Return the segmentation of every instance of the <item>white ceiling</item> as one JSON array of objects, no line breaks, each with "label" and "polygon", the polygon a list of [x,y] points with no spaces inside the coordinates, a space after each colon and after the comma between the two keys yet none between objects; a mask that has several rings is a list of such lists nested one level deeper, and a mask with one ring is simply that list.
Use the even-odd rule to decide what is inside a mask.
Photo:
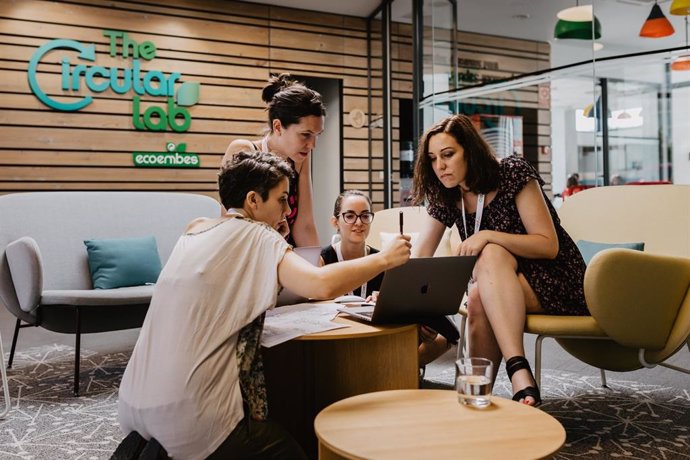
[{"label": "white ceiling", "polygon": [[[584,59],[591,58],[591,51],[587,42],[579,40],[553,40],[553,34],[557,12],[565,8],[575,6],[576,0],[458,0],[458,24],[460,30],[495,35],[550,42],[557,47],[563,44],[568,55],[582,54]],[[676,30],[675,34],[669,37],[657,39],[640,38],[638,34],[655,0],[582,0],[579,4],[593,4],[594,11],[602,26],[602,37],[599,41],[605,46],[596,56],[617,55],[649,50],[677,47],[685,45],[684,17],[667,14],[671,0],[657,1]],[[367,17],[380,5],[380,0],[252,0],[253,3],[270,4],[294,8],[360,17]],[[393,17],[396,21],[411,22],[411,0],[395,0],[393,4]],[[441,21],[447,18],[448,0],[425,0],[425,13],[430,14],[432,9],[436,9],[435,20]],[[556,56],[555,66],[575,61],[568,59],[561,64]]]},{"label": "white ceiling", "polygon": [[[602,37],[598,41],[604,45],[603,50],[593,53],[590,42],[585,40],[555,40],[553,36],[557,11],[576,5],[576,0],[458,0],[458,30],[501,36],[549,42],[551,46],[551,68],[591,60],[593,55],[597,58],[686,46],[684,17],[669,15],[670,0],[658,0],[659,5],[676,30],[671,37],[652,39],[639,37],[639,31],[651,10],[654,0],[582,0],[579,4],[592,4],[594,11],[602,26]],[[250,0],[254,3],[265,4],[360,17],[367,17],[380,5],[380,0]],[[556,81],[552,88],[552,103],[561,106],[579,106],[592,98],[591,75],[582,75],[586,82],[580,79]],[[597,66],[598,74],[610,77],[647,81],[661,81],[660,67],[656,65],[635,64],[623,66]],[[433,16],[435,24],[441,26],[448,22],[448,0],[424,0],[425,16]],[[392,14],[394,21],[411,23],[412,0],[393,0]],[[673,80],[690,81],[690,72],[673,72]]]}]

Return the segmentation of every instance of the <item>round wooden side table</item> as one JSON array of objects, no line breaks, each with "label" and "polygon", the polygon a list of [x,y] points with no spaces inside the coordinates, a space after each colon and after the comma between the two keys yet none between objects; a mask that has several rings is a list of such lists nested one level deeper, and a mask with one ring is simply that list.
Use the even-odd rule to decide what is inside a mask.
[{"label": "round wooden side table", "polygon": [[455,390],[392,390],[360,395],[341,400],[323,409],[315,419],[315,429],[319,444],[319,460],[344,459],[437,459],[441,458],[528,459],[546,458],[558,451],[565,441],[566,435],[564,428],[556,419],[539,409],[499,397],[492,397],[492,405],[485,409],[475,409],[459,404]]}]

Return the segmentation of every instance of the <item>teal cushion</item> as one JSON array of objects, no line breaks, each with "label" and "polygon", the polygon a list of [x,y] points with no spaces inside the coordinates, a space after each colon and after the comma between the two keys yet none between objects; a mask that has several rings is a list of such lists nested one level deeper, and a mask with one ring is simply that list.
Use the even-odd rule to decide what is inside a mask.
[{"label": "teal cushion", "polygon": [[157,249],[156,239],[152,236],[137,238],[89,240],[84,241],[88,254],[88,261],[94,289],[110,289],[131,286],[138,286],[156,282],[161,270],[161,261]]},{"label": "teal cushion", "polygon": [[583,240],[579,240],[575,243],[583,257],[586,264],[589,264],[590,260],[594,257],[594,255],[603,250],[613,248],[623,248],[644,251],[644,242],[624,243],[606,243],[594,242]]}]

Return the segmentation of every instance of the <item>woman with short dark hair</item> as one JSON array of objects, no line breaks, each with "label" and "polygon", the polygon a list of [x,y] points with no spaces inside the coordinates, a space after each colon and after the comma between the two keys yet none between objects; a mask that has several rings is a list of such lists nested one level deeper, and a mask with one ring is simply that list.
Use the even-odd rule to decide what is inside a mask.
[{"label": "woman with short dark hair", "polygon": [[119,389],[118,420],[125,434],[137,432],[146,439],[155,438],[173,459],[293,459],[306,458],[300,447],[284,429],[267,419],[266,391],[259,347],[265,311],[274,306],[281,285],[304,297],[327,299],[342,295],[383,271],[406,262],[410,253],[409,237],[398,236],[392,248],[368,257],[323,267],[315,267],[292,251],[291,247],[276,230],[290,212],[288,201],[292,165],[272,154],[260,152],[238,152],[224,166],[219,177],[220,196],[227,211],[220,218],[202,218],[192,221],[175,246],[156,283],[148,312]]},{"label": "woman with short dark hair", "polygon": [[415,200],[419,204],[428,201],[428,213],[432,218],[427,221],[414,250],[414,256],[432,256],[446,228],[456,224],[463,241],[457,250],[457,254],[478,256],[468,297],[469,355],[491,359],[496,373],[502,357],[506,360],[506,369],[512,382],[514,399],[532,405],[540,404],[541,398],[528,362],[524,357],[523,334],[526,313],[533,312],[552,314],[588,315],[583,289],[585,264],[575,244],[562,227],[557,214],[541,188],[544,183],[535,169],[522,158],[511,156],[498,161],[489,145],[485,142],[469,117],[455,114],[437,123],[426,132],[420,142],[415,168],[414,183]]},{"label": "woman with short dark hair", "polygon": [[272,152],[290,163],[295,174],[290,183],[289,203],[292,210],[281,227],[281,231],[292,245],[299,246],[316,246],[320,245],[314,218],[311,176],[311,161],[310,154],[316,146],[318,136],[323,132],[326,110],[319,93],[291,79],[288,73],[271,77],[262,91],[262,99],[267,105],[269,129],[266,135],[261,139],[253,141],[242,139],[234,140],[228,147],[222,162],[228,161],[237,151],[248,150]]}]

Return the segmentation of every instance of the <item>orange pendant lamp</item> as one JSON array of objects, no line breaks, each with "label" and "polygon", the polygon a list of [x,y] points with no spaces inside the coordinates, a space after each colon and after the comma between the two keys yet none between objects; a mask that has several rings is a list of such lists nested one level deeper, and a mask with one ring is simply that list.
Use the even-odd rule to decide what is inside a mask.
[{"label": "orange pendant lamp", "polygon": [[647,19],[643,25],[639,34],[641,37],[652,38],[659,38],[672,35],[675,31],[671,23],[664,15],[659,5],[655,3]]},{"label": "orange pendant lamp", "polygon": [[[679,57],[672,62],[671,69],[675,71],[690,71],[690,55],[685,55]],[[685,19],[685,29],[686,49],[688,46],[688,17],[686,14]]]},{"label": "orange pendant lamp", "polygon": [[675,71],[690,71],[690,56],[684,56],[677,58],[671,65],[671,69]]}]

